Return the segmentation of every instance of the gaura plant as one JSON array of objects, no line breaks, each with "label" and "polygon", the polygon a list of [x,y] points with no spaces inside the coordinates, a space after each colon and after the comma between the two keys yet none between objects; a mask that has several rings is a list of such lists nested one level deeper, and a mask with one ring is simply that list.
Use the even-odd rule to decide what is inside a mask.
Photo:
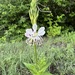
[{"label": "gaura plant", "polygon": [[29,70],[32,74],[33,75],[53,75],[47,71],[46,71],[48,67],[50,64],[50,62],[49,64],[45,57],[41,58],[43,59],[38,59],[37,49],[36,51],[36,49],[37,45],[41,45],[43,43],[41,43],[43,40],[42,36],[45,34],[45,27],[38,28],[40,29],[37,31],[37,22],[36,24],[39,12],[37,8],[37,0],[32,0],[30,6],[29,14],[32,25],[33,25],[32,28],[28,29],[26,29],[26,31],[25,35],[27,38],[26,43],[30,45],[33,45],[34,49],[34,56],[33,63],[28,63],[24,62],[24,64]]},{"label": "gaura plant", "polygon": [[35,23],[32,27],[32,29],[26,29],[26,31],[25,35],[28,39],[26,41],[27,44],[30,44],[32,42],[33,47],[34,45],[34,58],[33,63],[28,63],[24,62],[24,64],[29,70],[33,75],[53,75],[47,71],[47,69],[50,64],[50,62],[49,64],[45,57],[41,58],[43,59],[38,59],[38,58],[37,54],[38,56],[36,48],[37,45],[36,45],[39,40],[40,42],[42,37],[45,33],[45,27],[38,28],[40,29],[37,31],[37,26]]}]

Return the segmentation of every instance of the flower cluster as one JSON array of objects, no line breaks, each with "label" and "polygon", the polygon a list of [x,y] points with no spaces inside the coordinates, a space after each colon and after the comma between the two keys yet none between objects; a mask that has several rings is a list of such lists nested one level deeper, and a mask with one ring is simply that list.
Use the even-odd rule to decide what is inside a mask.
[{"label": "flower cluster", "polygon": [[43,40],[42,37],[45,33],[45,27],[40,27],[38,31],[37,30],[37,25],[35,23],[32,27],[32,29],[26,29],[26,31],[25,35],[28,39],[26,41],[27,44],[31,45],[35,43],[41,45]]}]

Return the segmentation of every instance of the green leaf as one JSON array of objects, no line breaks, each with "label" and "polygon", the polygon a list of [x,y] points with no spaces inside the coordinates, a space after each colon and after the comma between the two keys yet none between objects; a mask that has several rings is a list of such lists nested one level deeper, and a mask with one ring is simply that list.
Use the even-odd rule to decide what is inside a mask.
[{"label": "green leaf", "polygon": [[49,67],[50,63],[46,63],[46,65],[45,65],[41,68],[39,72],[42,73],[44,73],[47,69]]},{"label": "green leaf", "polygon": [[25,63],[24,61],[24,65],[29,69],[32,74],[37,74],[36,64],[35,66],[35,64]]}]

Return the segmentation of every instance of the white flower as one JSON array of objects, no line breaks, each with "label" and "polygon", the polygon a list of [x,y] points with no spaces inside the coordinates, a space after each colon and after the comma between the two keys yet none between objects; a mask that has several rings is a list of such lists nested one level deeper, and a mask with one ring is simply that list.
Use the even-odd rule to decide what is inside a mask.
[{"label": "white flower", "polygon": [[42,41],[42,37],[45,33],[45,27],[40,27],[38,31],[37,30],[37,25],[35,23],[32,27],[32,29],[26,29],[26,31],[25,35],[28,39],[26,41],[27,44],[33,44],[35,41],[37,44],[38,41]]}]

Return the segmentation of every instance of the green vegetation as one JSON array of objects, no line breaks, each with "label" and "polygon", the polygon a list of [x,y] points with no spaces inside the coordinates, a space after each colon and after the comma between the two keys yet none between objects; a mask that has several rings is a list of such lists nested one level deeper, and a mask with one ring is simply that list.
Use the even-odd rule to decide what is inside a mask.
[{"label": "green vegetation", "polygon": [[[37,47],[38,58],[39,62],[38,61],[39,65],[38,66],[42,68],[39,69],[43,71],[39,72],[39,74],[41,74],[47,69],[50,73],[48,73],[44,74],[47,75],[51,73],[53,75],[75,75],[75,1],[73,0],[38,0],[38,1],[35,5],[35,1],[33,1],[30,5],[31,0],[0,0],[0,75],[32,75],[31,72],[33,72],[37,68],[33,63],[34,58],[33,51],[34,51],[32,46],[29,46],[27,45],[25,39],[26,41],[25,35],[24,35],[27,28],[31,28],[33,24],[37,22],[38,28],[44,26],[46,30],[46,32],[43,45]],[[26,63],[30,63],[34,65],[29,65],[32,67],[29,67],[30,66]],[[47,59],[49,64],[48,66],[46,62]],[[42,66],[43,68],[46,64],[47,65],[43,70]],[[31,70],[31,71],[30,72],[28,68],[30,68]],[[33,10],[36,8],[37,8],[35,11]],[[25,65],[27,64],[28,66]],[[30,12],[29,10],[30,8]],[[33,13],[34,11],[34,15]]]},{"label": "green vegetation", "polygon": [[[37,15],[36,19],[39,27],[42,26],[44,26],[46,29],[47,34],[45,35],[51,36],[55,36],[59,35],[65,31],[65,33],[69,31],[74,31],[75,27],[75,23],[74,19],[75,15],[75,4],[74,0],[70,1],[70,0],[45,0],[41,1],[43,0],[38,0],[37,6],[34,7],[38,7],[39,13],[39,17],[36,12],[35,10],[35,15]],[[25,33],[26,28],[32,27],[30,26],[32,25],[30,20],[29,15],[30,4],[31,0],[26,0],[28,1],[24,0],[0,0],[0,39],[4,41],[2,42],[7,41],[20,41],[25,39],[24,33]],[[38,21],[37,19],[38,16]]]},{"label": "green vegetation", "polygon": [[[44,44],[41,46],[37,48],[38,53],[38,57],[40,57],[39,59],[43,58],[45,55],[47,60],[48,58],[48,62],[50,62],[50,67],[47,69],[54,75],[75,75],[75,40],[74,36],[75,38],[75,33],[73,32],[68,34],[63,35],[60,37],[54,38],[44,39]],[[32,63],[34,58],[33,51],[33,47],[29,46],[24,42],[26,41],[21,41],[23,42],[9,43],[0,44],[0,75],[30,75],[30,73],[28,69],[26,68],[25,67],[23,63],[23,62]]]}]

